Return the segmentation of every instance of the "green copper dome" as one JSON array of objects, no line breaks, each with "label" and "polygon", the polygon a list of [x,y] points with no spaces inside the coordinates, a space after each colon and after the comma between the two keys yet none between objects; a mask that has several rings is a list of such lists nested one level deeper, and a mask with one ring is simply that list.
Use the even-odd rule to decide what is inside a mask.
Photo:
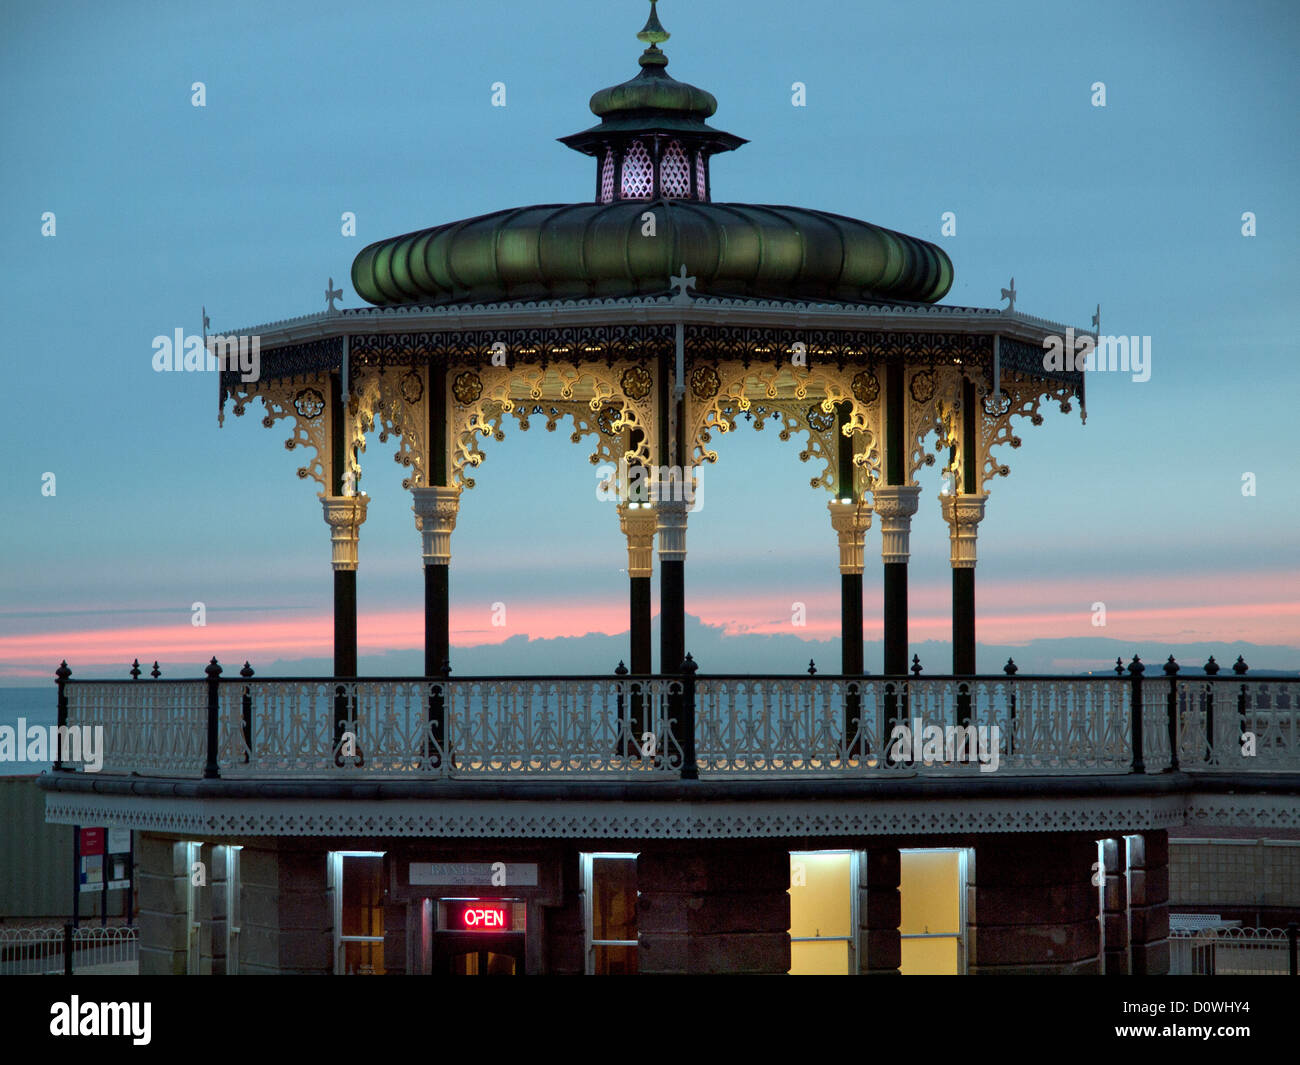
[{"label": "green copper dome", "polygon": [[[796,207],[711,203],[659,199],[598,204],[542,205],[501,211],[376,242],[359,253],[352,267],[353,288],[369,303],[384,306],[418,303],[493,302],[523,299],[646,295],[667,292],[670,278],[684,264],[699,294],[838,301],[888,300],[932,303],[945,296],[953,281],[952,263],[943,251],[928,242],[844,216]],[[645,212],[656,215],[655,236],[643,235]]]}]

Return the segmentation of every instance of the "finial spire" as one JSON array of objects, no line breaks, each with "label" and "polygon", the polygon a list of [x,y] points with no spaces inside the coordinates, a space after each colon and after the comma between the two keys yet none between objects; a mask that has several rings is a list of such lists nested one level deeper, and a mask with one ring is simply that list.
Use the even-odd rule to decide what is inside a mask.
[{"label": "finial spire", "polygon": [[637,34],[637,38],[648,45],[639,60],[642,66],[656,65],[661,66],[667,66],[667,57],[658,49],[659,44],[669,39],[670,35],[663,27],[657,17],[656,4],[657,0],[650,0],[651,10],[646,24],[641,31]]}]

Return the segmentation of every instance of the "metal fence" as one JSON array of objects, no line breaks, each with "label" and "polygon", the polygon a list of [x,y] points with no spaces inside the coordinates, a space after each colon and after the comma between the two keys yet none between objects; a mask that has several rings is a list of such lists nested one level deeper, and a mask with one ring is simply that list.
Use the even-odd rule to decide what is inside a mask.
[{"label": "metal fence", "polygon": [[0,929],[0,975],[131,974],[138,972],[138,927],[74,927],[66,925],[17,929]]},{"label": "metal fence", "polygon": [[1292,975],[1292,942],[1287,929],[1233,928],[1170,930],[1170,973],[1175,975]]},{"label": "metal fence", "polygon": [[254,679],[250,668],[237,677],[222,677],[214,662],[204,680],[60,681],[59,723],[97,729],[106,773],[215,778],[356,775],[405,779],[498,777],[633,778],[841,775],[1070,775],[1158,773],[1171,768],[1202,773],[1300,772],[1300,681],[1224,676],[1143,678],[1141,668],[1124,676],[907,677],[658,675],[654,676],[330,679]]}]

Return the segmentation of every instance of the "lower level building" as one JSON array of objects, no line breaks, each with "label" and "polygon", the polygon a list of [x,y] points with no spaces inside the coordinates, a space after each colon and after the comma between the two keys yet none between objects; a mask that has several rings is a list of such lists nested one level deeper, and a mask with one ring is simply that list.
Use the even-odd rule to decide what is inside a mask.
[{"label": "lower level building", "polygon": [[282,837],[205,843],[142,832],[137,841],[141,973],[319,973],[427,975],[702,973],[835,974],[1042,974],[1159,973],[1168,970],[1168,836],[1158,831],[1099,840],[1087,833],[991,834],[975,838],[876,840],[773,839],[677,841],[605,840],[596,845],[561,841],[312,839]]}]

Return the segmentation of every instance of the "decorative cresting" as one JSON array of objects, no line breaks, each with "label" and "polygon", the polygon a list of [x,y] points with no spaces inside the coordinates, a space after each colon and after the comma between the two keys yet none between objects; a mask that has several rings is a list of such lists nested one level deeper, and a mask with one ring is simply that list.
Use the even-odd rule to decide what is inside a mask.
[{"label": "decorative cresting", "polygon": [[[504,440],[503,419],[508,414],[515,418],[522,432],[530,427],[532,417],[544,417],[547,430],[553,432],[562,419],[571,418],[575,427],[569,438],[576,443],[593,436],[595,446],[588,460],[594,465],[609,463],[650,464],[650,430],[654,423],[653,396],[654,368],[641,362],[608,365],[561,363],[507,367],[484,366],[449,372],[449,411],[453,485],[472,489],[476,482],[468,473],[487,458],[479,445],[480,437]],[[629,444],[633,430],[641,431],[635,444]]]},{"label": "decorative cresting", "polygon": [[455,528],[460,502],[460,491],[457,487],[434,486],[430,487],[416,487],[412,489],[416,527],[422,533],[423,549],[424,564],[450,565],[450,537]]},{"label": "decorative cresting", "polygon": [[[810,481],[811,487],[824,487],[845,498],[867,492],[880,476],[881,409],[878,386],[874,391],[864,387],[863,382],[876,376],[868,369],[807,368],[785,362],[769,365],[733,363],[697,363],[687,376],[687,425],[694,463],[717,462],[717,452],[709,447],[714,433],[725,434],[735,430],[739,418],[752,419],[755,430],[762,430],[768,417],[780,421],[779,439],[786,441],[795,433],[807,433],[808,445],[798,456],[804,463],[816,458],[822,468]],[[838,441],[840,433],[854,438],[855,486],[838,485]],[[836,405],[849,404],[849,416],[839,430]]]},{"label": "decorative cresting", "polygon": [[873,493],[874,511],[879,515],[882,538],[882,558],[884,563],[907,563],[910,557],[910,532],[911,518],[918,511],[920,486],[914,485],[877,485]]},{"label": "decorative cresting", "polygon": [[624,502],[617,506],[621,530],[627,538],[628,560],[628,576],[632,578],[652,576],[654,539],[658,526],[659,520],[655,505]]},{"label": "decorative cresting", "polygon": [[975,568],[977,560],[977,542],[978,526],[984,515],[988,496],[987,492],[976,494],[956,494],[940,495],[941,512],[950,529],[950,561],[952,569]]},{"label": "decorative cresting", "polygon": [[839,564],[841,574],[862,575],[864,567],[864,536],[871,526],[872,507],[864,501],[833,500],[828,502],[832,526],[838,537],[840,559]]},{"label": "decorative cresting", "polygon": [[332,545],[332,563],[334,571],[355,571],[358,566],[358,552],[359,528],[365,519],[369,500],[365,494],[350,496],[321,496],[325,520],[330,529]]}]

